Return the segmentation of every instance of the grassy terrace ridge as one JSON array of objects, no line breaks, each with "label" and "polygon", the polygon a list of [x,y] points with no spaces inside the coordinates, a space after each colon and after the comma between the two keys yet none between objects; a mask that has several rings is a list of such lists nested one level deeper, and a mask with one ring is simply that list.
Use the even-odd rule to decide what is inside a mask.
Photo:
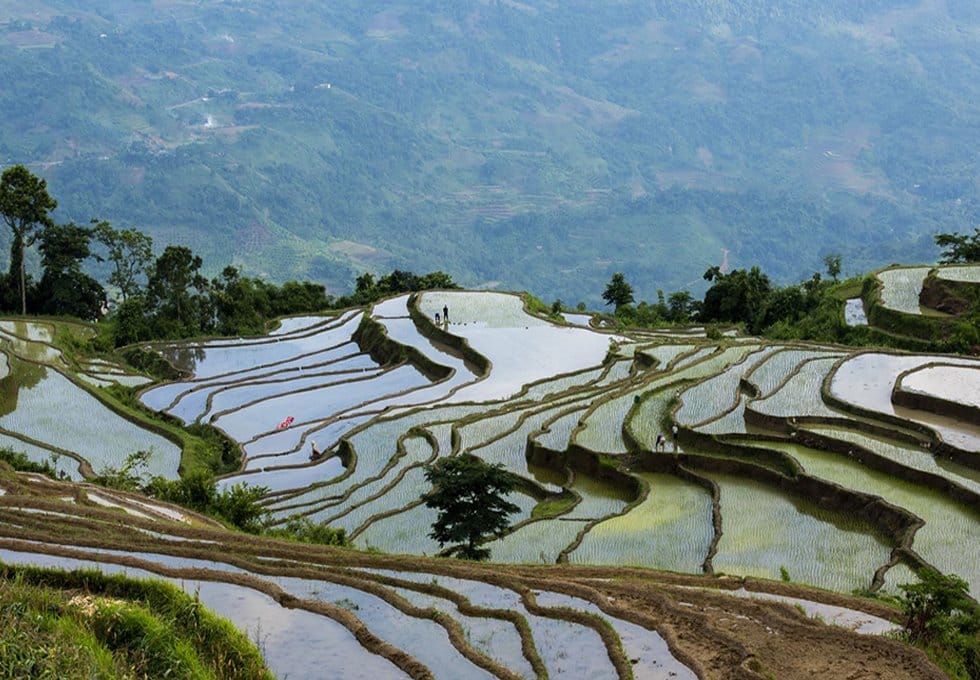
[{"label": "grassy terrace ridge", "polygon": [[0,560],[0,645],[3,649],[0,672],[5,677],[94,677],[107,678],[158,677],[272,679],[258,648],[238,629],[210,613],[198,600],[174,586],[154,580],[141,580],[105,575],[95,570],[69,572],[25,566],[6,565]]},{"label": "grassy terrace ridge", "polygon": [[[214,353],[197,357],[203,375],[183,374],[179,385],[92,387],[77,376],[93,370],[108,379],[130,373],[114,355],[100,359],[86,339],[89,327],[27,320],[1,339],[7,370],[0,378],[0,447],[9,447],[8,462],[31,471],[17,474],[0,464],[0,561],[126,569],[199,584],[201,601],[262,640],[247,612],[265,611],[269,641],[265,659],[273,673],[305,674],[295,663],[328,663],[315,648],[297,654],[278,633],[296,625],[312,626],[359,666],[382,676],[441,677],[445,668],[500,677],[642,677],[657,663],[677,663],[677,672],[713,678],[807,677],[826,671],[818,662],[832,657],[836,674],[856,673],[859,650],[887,677],[941,677],[924,655],[895,641],[825,626],[781,603],[737,599],[739,588],[854,609],[900,623],[898,584],[928,578],[934,569],[963,578],[967,601],[980,595],[980,570],[957,548],[976,539],[980,461],[980,432],[959,409],[931,401],[928,409],[889,410],[902,375],[937,364],[968,381],[980,373],[976,359],[744,336],[738,329],[694,327],[683,334],[617,326],[601,330],[553,321],[548,307],[526,295],[443,290],[406,297],[404,314],[389,303],[384,318],[398,318],[390,335],[369,306],[361,319],[336,312],[325,325],[311,319],[282,334],[243,340],[203,339],[147,345],[139,360],[165,363],[186,348]],[[31,393],[30,370],[63,374],[66,400],[95,397],[99,408],[180,445],[180,480],[141,481],[125,439],[108,441],[83,476],[128,489],[143,488],[154,497],[41,477],[54,451],[83,458],[47,419],[27,430],[16,409]],[[422,504],[425,465],[464,453],[500,465],[518,481],[509,498],[518,507],[507,535],[483,544],[493,556],[520,564],[479,565],[425,556],[452,552],[427,536],[435,513]],[[854,400],[866,378],[845,372],[864,355],[890,357],[898,368],[872,382],[882,403]],[[362,363],[334,380],[318,370],[322,349],[348,346]],[[959,642],[930,650],[952,677],[967,677],[971,654]],[[215,392],[243,388],[241,402],[226,403],[205,423]],[[233,532],[170,503],[207,513],[265,536]],[[769,648],[767,626],[794,642],[786,649]],[[450,309],[450,322],[432,323],[433,310]],[[161,405],[181,417],[157,414],[142,399]],[[561,655],[554,639],[568,640],[575,653]],[[850,298],[859,285],[853,280],[836,293]],[[667,646],[653,658],[654,631]],[[237,598],[252,603],[239,611],[226,605]],[[310,459],[312,440],[326,455]],[[836,377],[850,389],[829,390]],[[871,599],[851,599],[853,589]]]},{"label": "grassy terrace ridge", "polygon": [[[492,646],[480,648],[457,626],[455,608],[468,617],[467,627],[483,619],[507,625],[519,638],[527,664],[539,674],[554,670],[554,652],[546,638],[540,638],[542,621],[563,621],[573,629],[593,631],[608,656],[608,668],[621,678],[633,676],[626,654],[647,665],[651,659],[637,657],[621,621],[659,631],[675,658],[705,677],[766,677],[767,670],[783,677],[801,677],[833,648],[833,667],[843,672],[864,663],[903,678],[902,666],[912,670],[908,677],[940,677],[919,652],[882,637],[858,638],[843,628],[827,628],[790,605],[733,598],[725,593],[742,588],[863,610],[889,621],[899,614],[887,604],[804,588],[798,585],[731,578],[709,579],[628,568],[485,566],[457,561],[381,555],[280,542],[266,538],[233,536],[222,530],[186,527],[138,518],[120,524],[115,513],[100,508],[81,513],[63,500],[66,483],[54,483],[42,500],[44,486],[25,478],[19,482],[32,491],[32,507],[52,514],[25,513],[12,487],[0,499],[0,546],[5,562],[24,559],[25,552],[48,556],[48,561],[83,559],[86,563],[153,572],[170,579],[226,585],[229,590],[261,592],[297,611],[313,612],[351,630],[358,641],[414,678],[440,676],[439,670],[401,653],[374,636],[357,621],[359,592],[381,599],[394,617],[416,621],[414,635],[423,635],[426,620],[448,631],[451,648],[471,662],[505,678],[515,661]],[[117,583],[119,578],[27,570],[92,595],[103,593],[120,599],[123,586],[102,589],[101,582]],[[467,583],[482,583],[523,603],[527,613],[484,601]],[[764,642],[773,628],[784,631],[793,642],[793,655],[776,652]],[[553,593],[578,599],[569,610],[543,607],[535,602],[548,599]],[[815,626],[821,629],[819,648],[807,650],[801,643]],[[742,622],[738,626],[723,626],[701,612],[710,610]],[[317,597],[316,592],[337,593],[347,593],[340,607]],[[412,603],[423,594],[437,602],[435,610],[420,608]],[[605,624],[581,609],[587,601],[600,608]],[[76,533],[70,544],[64,542],[63,527],[73,526]],[[200,604],[209,604],[209,587],[200,587]],[[290,576],[292,585],[273,583],[278,576]],[[137,592],[157,586],[127,586]],[[227,572],[224,563],[245,572]],[[201,606],[189,597],[178,601]],[[43,543],[24,542],[27,535]],[[231,673],[216,677],[242,677]]]}]

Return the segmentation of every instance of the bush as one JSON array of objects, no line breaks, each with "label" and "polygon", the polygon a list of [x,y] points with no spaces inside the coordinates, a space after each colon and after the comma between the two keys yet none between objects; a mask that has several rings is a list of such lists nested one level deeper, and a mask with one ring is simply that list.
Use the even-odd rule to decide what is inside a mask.
[{"label": "bush", "polygon": [[6,462],[16,471],[28,472],[42,474],[54,478],[59,478],[52,465],[46,461],[41,463],[30,460],[26,454],[22,452],[16,452],[9,447],[4,447],[0,449],[0,461]]},{"label": "bush", "polygon": [[969,586],[964,580],[954,575],[943,575],[933,569],[921,573],[921,583],[899,585],[903,593],[901,604],[905,617],[903,634],[912,643],[924,649],[930,657],[953,677],[966,679],[980,677],[980,608],[969,596]]},{"label": "bush", "polygon": [[345,530],[341,528],[332,528],[323,524],[317,523],[305,517],[291,519],[285,526],[266,530],[264,534],[271,537],[286,539],[304,543],[321,545],[344,546],[349,545]]}]

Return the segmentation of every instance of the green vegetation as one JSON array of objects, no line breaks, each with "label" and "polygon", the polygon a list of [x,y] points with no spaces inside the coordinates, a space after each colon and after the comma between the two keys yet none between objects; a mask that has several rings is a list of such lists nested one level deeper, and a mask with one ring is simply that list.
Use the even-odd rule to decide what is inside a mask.
[{"label": "green vegetation", "polygon": [[631,304],[634,300],[633,288],[626,281],[624,276],[620,271],[613,274],[602,295],[603,300],[610,305],[614,305],[617,310],[626,305]]},{"label": "green vegetation", "polygon": [[257,649],[229,623],[208,612],[197,600],[167,583],[104,575],[96,571],[61,571],[0,565],[0,676],[44,678],[88,677],[111,678],[271,678]]},{"label": "green vegetation", "polygon": [[557,495],[550,495],[536,504],[532,510],[531,515],[532,519],[545,519],[557,517],[571,510],[579,499],[573,494],[567,492]]},{"label": "green vegetation", "polygon": [[969,596],[967,583],[954,575],[943,575],[931,569],[920,574],[921,579],[919,583],[900,585],[903,594],[900,603],[905,615],[904,634],[908,641],[924,649],[930,657],[955,679],[969,680],[980,676],[980,607]]},{"label": "green vegetation", "polygon": [[269,528],[263,531],[264,535],[276,538],[282,538],[299,542],[319,545],[348,546],[349,542],[344,528],[333,528],[313,521],[305,517],[300,518],[294,518],[281,527]]},{"label": "green vegetation", "polygon": [[24,453],[15,451],[9,447],[2,447],[0,450],[0,460],[10,466],[13,470],[18,471],[42,474],[53,478],[57,478],[57,474],[54,468],[46,460],[40,463],[30,460],[28,456]]},{"label": "green vegetation", "polygon": [[501,537],[509,527],[508,515],[518,512],[518,506],[506,500],[505,496],[513,490],[515,482],[500,464],[488,465],[475,456],[467,454],[443,459],[425,467],[425,478],[434,488],[422,496],[426,506],[440,511],[429,535],[443,546],[449,543],[463,543],[454,548],[455,554],[464,559],[477,560],[487,559],[492,551],[478,545],[489,536]]},{"label": "green vegetation", "polygon": [[470,286],[498,280],[505,289],[536,289],[547,299],[588,300],[592,307],[614,267],[636,282],[680,290],[728,249],[734,268],[757,262],[779,284],[795,281],[819,265],[826,252],[842,252],[848,265],[864,271],[895,260],[932,260],[932,232],[973,227],[978,197],[976,155],[970,153],[980,92],[975,33],[976,11],[971,2],[933,3],[903,13],[882,2],[779,2],[778,11],[756,0],[690,3],[554,3],[546,5],[418,2],[368,8],[352,0],[330,3],[257,0],[253,14],[230,4],[104,2],[97,12],[77,3],[40,0],[8,11],[1,26],[0,161],[47,168],[65,218],[82,224],[100,214],[119,224],[138,225],[159,243],[183,242],[203,256],[209,278],[233,260],[245,274],[277,281],[308,278],[340,292],[362,271],[427,270],[436,262]]},{"label": "green vegetation", "polygon": [[935,238],[936,244],[945,249],[942,253],[941,263],[961,263],[980,262],[980,227],[976,227],[973,235],[966,235],[945,233],[937,234]]}]

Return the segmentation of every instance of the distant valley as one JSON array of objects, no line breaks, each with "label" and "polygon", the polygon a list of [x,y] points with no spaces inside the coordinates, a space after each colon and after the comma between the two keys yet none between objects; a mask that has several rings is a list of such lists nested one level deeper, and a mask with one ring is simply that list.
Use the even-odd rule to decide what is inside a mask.
[{"label": "distant valley", "polygon": [[93,216],[149,232],[158,244],[186,243],[217,268],[234,263],[252,277],[314,279],[341,293],[361,271],[444,269],[465,285],[534,290],[548,299],[596,304],[611,272],[624,271],[642,298],[654,299],[657,289],[704,291],[703,271],[727,258],[732,269],[761,265],[778,283],[797,281],[820,269],[825,254],[841,254],[846,275],[893,262],[935,261],[934,233],[971,230],[977,223],[980,125],[980,8],[965,0],[938,2],[743,0],[689,2],[436,2],[394,3],[236,2],[42,0],[27,4],[0,0],[0,166],[22,163],[46,177],[60,204],[55,218],[86,223]]}]

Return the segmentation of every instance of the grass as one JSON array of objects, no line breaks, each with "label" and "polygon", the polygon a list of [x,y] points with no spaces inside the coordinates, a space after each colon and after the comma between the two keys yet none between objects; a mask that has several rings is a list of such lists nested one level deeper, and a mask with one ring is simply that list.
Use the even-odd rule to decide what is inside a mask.
[{"label": "grass", "polygon": [[230,623],[209,613],[198,601],[175,587],[162,582],[137,580],[119,576],[107,576],[95,571],[61,571],[31,567],[13,567],[0,564],[0,676],[44,678],[83,677],[114,678],[150,677],[197,678],[271,678],[258,649]]},{"label": "grass", "polygon": [[575,495],[568,493],[563,493],[559,495],[549,496],[536,504],[531,513],[531,519],[545,519],[557,517],[567,512],[572,509],[576,503],[577,499]]}]

